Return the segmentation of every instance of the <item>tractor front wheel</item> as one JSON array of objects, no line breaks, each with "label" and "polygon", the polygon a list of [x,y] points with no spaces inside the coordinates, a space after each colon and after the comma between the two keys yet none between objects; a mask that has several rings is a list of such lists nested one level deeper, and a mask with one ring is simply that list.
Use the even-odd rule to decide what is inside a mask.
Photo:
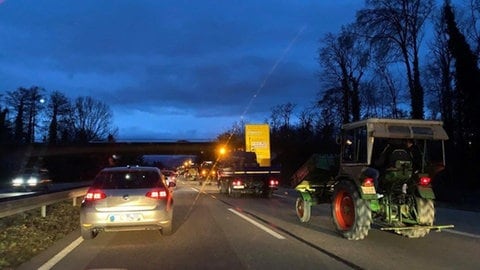
[{"label": "tractor front wheel", "polygon": [[359,193],[354,183],[350,181],[345,180],[340,182],[335,186],[332,198],[332,210],[333,220],[336,230],[344,237],[350,240],[359,240],[363,239],[367,236],[371,226],[372,218],[371,210],[368,206],[367,202],[361,198]]},{"label": "tractor front wheel", "polygon": [[305,200],[301,197],[298,197],[296,200],[296,212],[298,219],[299,217],[300,222],[304,223],[309,221],[311,216],[311,202],[309,202]]}]

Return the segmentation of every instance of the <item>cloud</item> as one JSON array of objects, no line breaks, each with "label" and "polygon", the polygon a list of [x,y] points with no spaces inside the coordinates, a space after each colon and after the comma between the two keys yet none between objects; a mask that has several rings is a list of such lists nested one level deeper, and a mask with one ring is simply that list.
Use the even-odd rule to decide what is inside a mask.
[{"label": "cloud", "polygon": [[[114,1],[85,0],[79,1],[49,1],[17,0],[4,2],[0,7],[0,34],[3,38],[0,44],[0,90],[13,90],[22,86],[38,85],[49,90],[59,90],[74,98],[78,96],[92,96],[105,102],[113,109],[120,132],[126,136],[141,136],[142,132],[167,136],[218,134],[240,119],[262,121],[270,116],[271,107],[291,101],[300,107],[310,105],[318,90],[316,54],[319,38],[328,31],[337,31],[341,25],[352,20],[359,1],[279,1],[275,0],[253,1],[243,0],[221,1],[214,0],[192,1],[181,0],[139,1],[118,0]],[[148,127],[141,123],[141,119],[153,119],[159,124],[170,118],[188,125],[157,131],[155,124]],[[211,126],[209,132],[204,130],[204,126]]]}]

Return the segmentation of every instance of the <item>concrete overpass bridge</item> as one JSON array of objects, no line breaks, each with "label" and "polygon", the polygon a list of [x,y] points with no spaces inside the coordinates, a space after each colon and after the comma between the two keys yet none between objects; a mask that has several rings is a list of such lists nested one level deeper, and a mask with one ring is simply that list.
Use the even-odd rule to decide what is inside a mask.
[{"label": "concrete overpass bridge", "polygon": [[218,142],[210,141],[185,141],[163,141],[141,142],[130,141],[104,142],[93,142],[85,144],[69,145],[49,145],[42,143],[35,143],[30,145],[11,148],[11,153],[20,156],[32,158],[58,156],[56,157],[67,156],[95,156],[126,155],[130,156],[137,155],[194,155],[202,159],[211,159],[216,157],[216,154],[220,146]]}]

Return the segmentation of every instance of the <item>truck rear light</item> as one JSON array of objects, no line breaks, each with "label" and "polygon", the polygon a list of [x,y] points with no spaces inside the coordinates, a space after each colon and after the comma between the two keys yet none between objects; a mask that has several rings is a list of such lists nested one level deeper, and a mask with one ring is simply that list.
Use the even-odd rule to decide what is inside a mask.
[{"label": "truck rear light", "polygon": [[145,196],[150,198],[157,199],[163,199],[167,197],[167,193],[166,190],[162,189],[155,189],[148,192],[147,192]]},{"label": "truck rear light", "polygon": [[269,185],[270,187],[274,187],[278,186],[279,182],[278,180],[272,179],[269,181]]},{"label": "truck rear light", "polygon": [[430,184],[431,180],[431,178],[426,176],[422,176],[424,177],[420,177],[419,182],[420,185],[423,186],[428,186]]},{"label": "truck rear light", "polygon": [[233,186],[239,186],[243,185],[242,181],[240,180],[234,180],[232,183]]},{"label": "truck rear light", "polygon": [[104,199],[107,197],[105,193],[102,191],[98,189],[90,189],[87,192],[86,196],[85,194],[85,200],[88,201],[94,201]]},{"label": "truck rear light", "polygon": [[362,186],[367,187],[373,187],[374,185],[374,179],[370,177],[368,177],[364,179],[362,185]]}]

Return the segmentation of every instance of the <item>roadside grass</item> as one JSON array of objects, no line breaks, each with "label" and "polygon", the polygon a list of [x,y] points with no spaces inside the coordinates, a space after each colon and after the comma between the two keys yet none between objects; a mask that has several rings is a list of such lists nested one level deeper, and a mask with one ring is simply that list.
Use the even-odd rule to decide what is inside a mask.
[{"label": "roadside grass", "polygon": [[80,206],[73,206],[71,200],[67,200],[47,206],[47,214],[45,218],[41,217],[40,209],[33,210],[6,217],[0,219],[0,269],[14,269],[23,263],[28,261],[36,255],[50,247],[56,242],[75,230],[79,227],[79,216]]}]

